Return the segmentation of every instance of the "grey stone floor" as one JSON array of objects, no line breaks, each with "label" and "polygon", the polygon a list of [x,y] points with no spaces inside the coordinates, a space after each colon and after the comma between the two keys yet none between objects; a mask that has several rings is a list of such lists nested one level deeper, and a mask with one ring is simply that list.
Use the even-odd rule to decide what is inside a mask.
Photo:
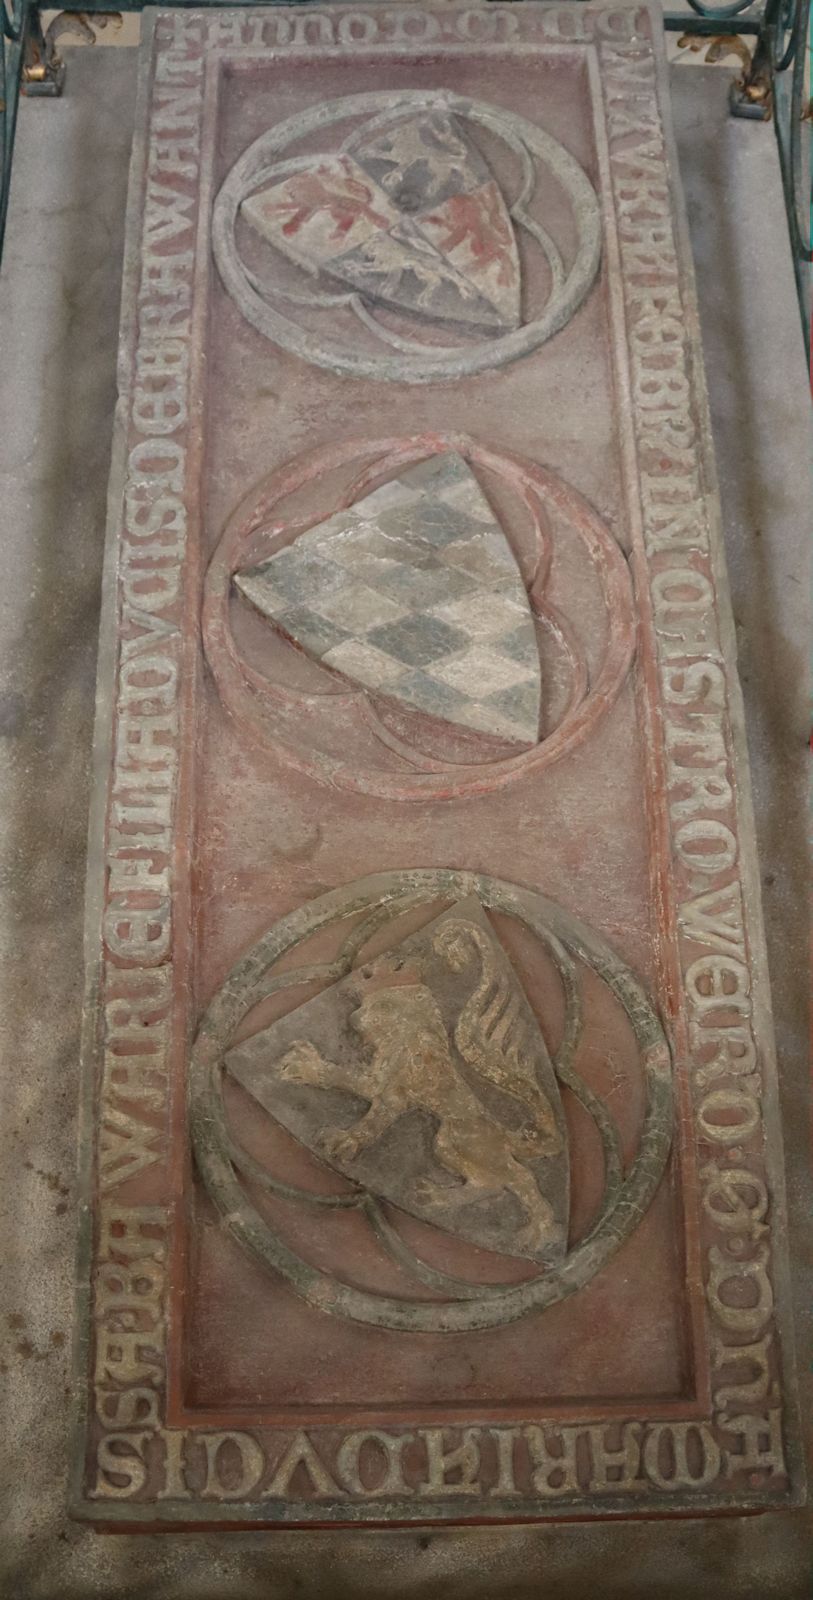
[{"label": "grey stone floor", "polygon": [[[98,1536],[68,1523],[63,1510],[75,1210],[73,1188],[79,1014],[82,974],[82,899],[98,598],[112,414],[123,216],[134,90],[133,51],[72,52],[64,100],[23,103],[5,268],[0,283],[0,518],[4,562],[0,593],[0,823],[3,847],[0,880],[0,1385],[0,1597],[4,1600],[276,1600],[408,1595],[426,1600],[513,1600],[532,1595],[548,1600],[657,1600],[715,1595],[715,1600],[800,1600],[811,1593],[811,1522],[806,1512],[740,1519],[413,1533]],[[806,746],[811,444],[809,406],[772,132],[726,117],[727,74],[711,67],[671,74],[696,259],[752,762],[787,1133],[800,1362],[809,1415],[813,1306],[807,1130]]]}]

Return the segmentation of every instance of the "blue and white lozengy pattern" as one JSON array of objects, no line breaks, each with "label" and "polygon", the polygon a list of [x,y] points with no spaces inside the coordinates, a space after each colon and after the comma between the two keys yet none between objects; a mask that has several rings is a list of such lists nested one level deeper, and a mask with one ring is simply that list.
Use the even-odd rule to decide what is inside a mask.
[{"label": "blue and white lozengy pattern", "polygon": [[526,746],[538,740],[541,686],[536,627],[517,562],[475,476],[461,456],[451,453],[424,461],[313,528],[263,564],[235,574],[236,588],[291,640],[319,662],[365,688],[404,703],[409,708],[462,727]]}]

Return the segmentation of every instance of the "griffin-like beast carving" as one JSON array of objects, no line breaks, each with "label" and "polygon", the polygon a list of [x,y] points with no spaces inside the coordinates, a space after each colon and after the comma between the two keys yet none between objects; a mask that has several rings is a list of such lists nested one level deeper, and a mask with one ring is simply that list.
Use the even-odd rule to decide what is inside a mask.
[{"label": "griffin-like beast carving", "polygon": [[[521,1000],[497,966],[485,934],[472,922],[450,919],[438,930],[433,947],[457,973],[479,960],[480,977],[454,1028],[454,1050],[437,1001],[415,962],[385,958],[358,974],[360,1003],[349,1019],[366,1049],[350,1066],[326,1059],[308,1040],[295,1040],[280,1063],[280,1076],[289,1081],[345,1091],[369,1100],[369,1108],[350,1128],[326,1128],[319,1141],[326,1157],[350,1162],[380,1138],[398,1117],[415,1109],[430,1113],[437,1122],[432,1155],[453,1181],[447,1186],[425,1176],[417,1180],[416,1196],[425,1206],[434,1196],[468,1202],[486,1192],[508,1191],[517,1198],[528,1220],[517,1240],[519,1247],[537,1250],[558,1239],[560,1228],[527,1163],[560,1153],[564,1141],[549,1100],[537,1081]],[[465,1075],[456,1058],[457,1051],[468,1069]]]}]

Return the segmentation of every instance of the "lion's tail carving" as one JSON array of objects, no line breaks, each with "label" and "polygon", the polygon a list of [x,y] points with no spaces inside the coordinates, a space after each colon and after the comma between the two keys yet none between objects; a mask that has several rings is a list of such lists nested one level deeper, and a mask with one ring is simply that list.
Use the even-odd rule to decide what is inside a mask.
[{"label": "lion's tail carving", "polygon": [[453,970],[460,971],[479,958],[480,979],[461,1012],[455,1030],[455,1043],[463,1059],[486,1081],[521,1103],[527,1119],[522,1131],[503,1127],[506,1139],[516,1155],[528,1158],[556,1153],[562,1148],[562,1137],[549,1099],[539,1084],[534,1065],[534,1051],[521,997],[501,972],[487,937],[475,924],[461,920],[444,923],[433,944]]}]

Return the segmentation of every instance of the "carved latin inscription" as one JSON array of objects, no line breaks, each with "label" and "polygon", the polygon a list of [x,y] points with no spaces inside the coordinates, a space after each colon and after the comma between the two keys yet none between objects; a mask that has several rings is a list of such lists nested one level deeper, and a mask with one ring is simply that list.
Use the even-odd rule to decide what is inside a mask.
[{"label": "carved latin inscription", "polygon": [[763,1428],[743,1418],[732,1420],[722,1445],[705,1422],[592,1424],[577,1428],[548,1422],[513,1426],[354,1430],[346,1434],[311,1429],[281,1436],[270,1448],[263,1437],[247,1431],[206,1431],[167,1433],[161,1438],[145,1430],[106,1440],[100,1455],[100,1493],[115,1498],[139,1495],[155,1458],[161,1500],[184,1502],[192,1498],[221,1502],[312,1504],[325,1514],[326,1504],[358,1500],[400,1502],[404,1515],[446,1502],[486,1499],[494,1511],[500,1501],[549,1508],[574,1495],[585,1494],[610,1502],[681,1494],[725,1484],[743,1470],[780,1471],[778,1412],[768,1413]]},{"label": "carved latin inscription", "polygon": [[768,1222],[769,1196],[763,1176],[762,1063],[755,1039],[749,945],[744,921],[742,875],[723,644],[715,595],[708,505],[701,482],[696,398],[690,390],[685,309],[680,286],[672,200],[667,179],[654,62],[636,42],[601,45],[610,156],[628,322],[633,421],[640,476],[643,532],[648,560],[664,722],[666,775],[680,955],[700,1148],[706,1292],[714,1333],[715,1367],[750,1376],[749,1383],[716,1383],[714,1399],[720,1426],[737,1430],[740,1465],[760,1463],[769,1473],[784,1471],[777,1415],[764,1409],[776,1389],[776,1352],[770,1331],[774,1304]]}]

